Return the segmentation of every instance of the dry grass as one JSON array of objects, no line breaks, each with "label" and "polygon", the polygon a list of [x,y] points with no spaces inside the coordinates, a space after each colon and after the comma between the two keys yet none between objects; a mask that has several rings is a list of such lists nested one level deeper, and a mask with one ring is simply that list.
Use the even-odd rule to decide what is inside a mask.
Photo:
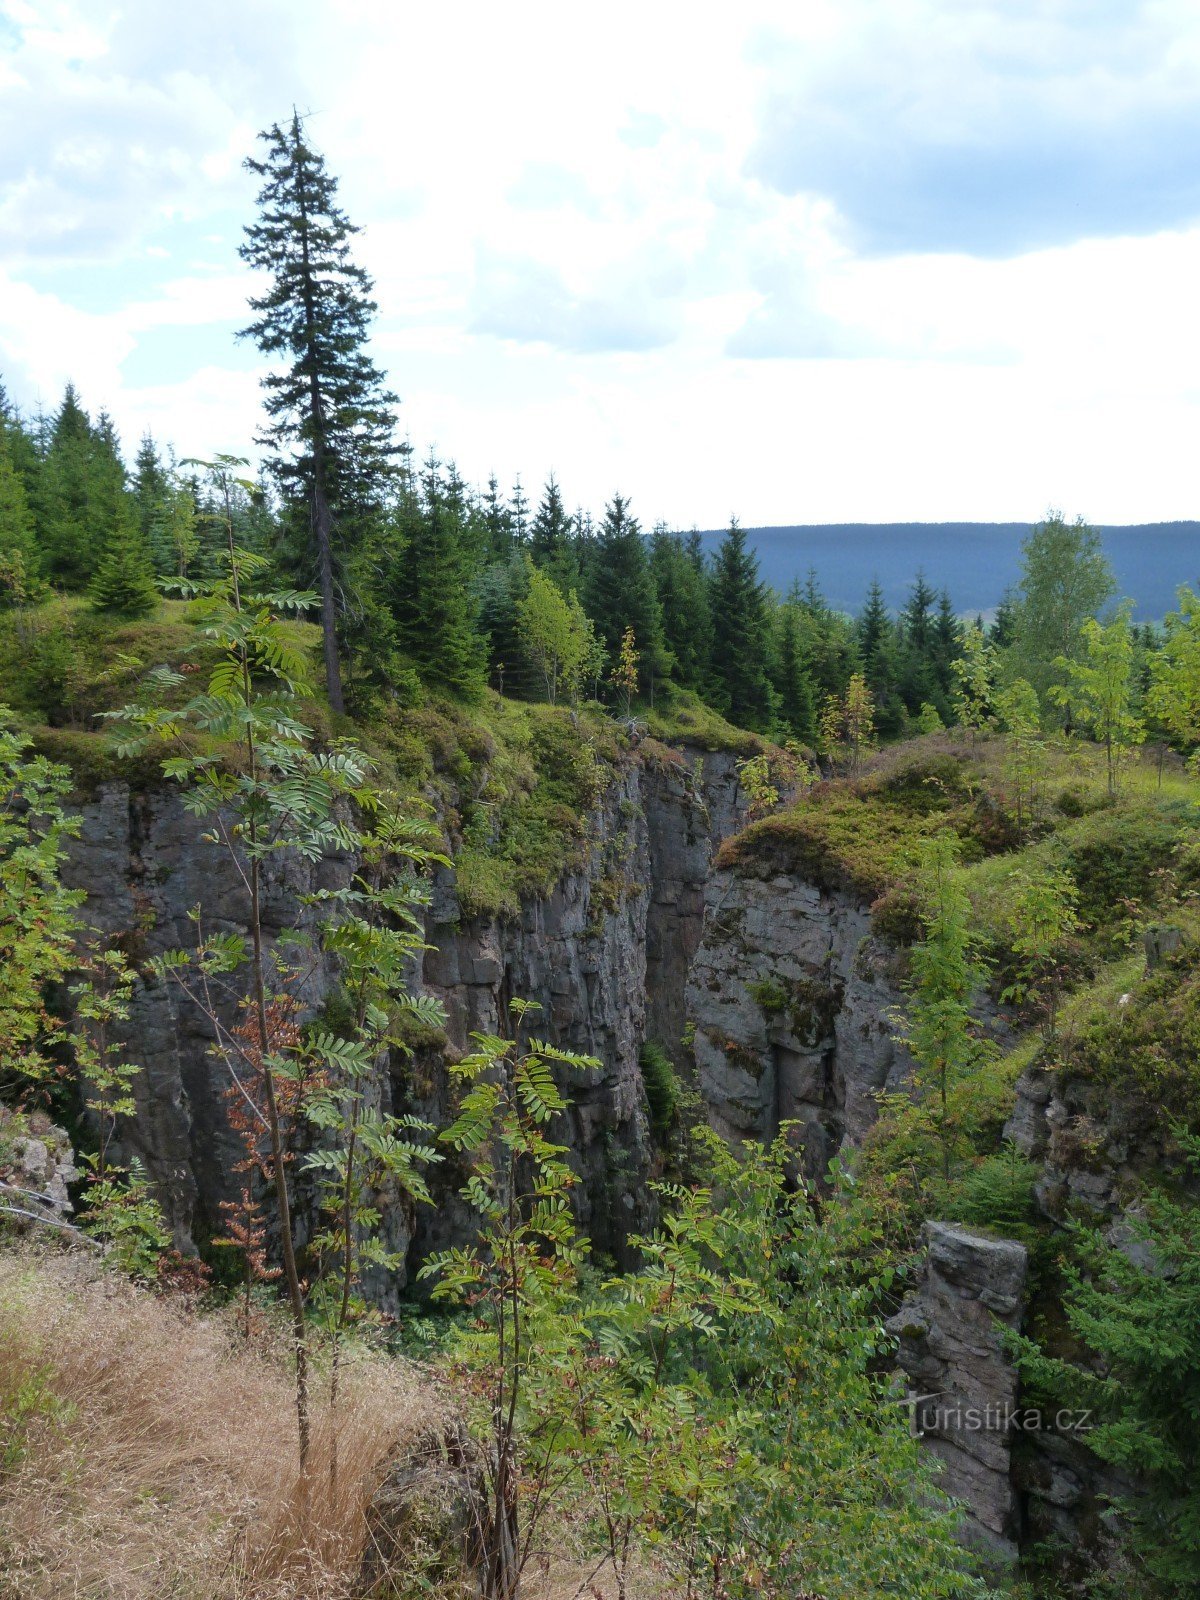
[{"label": "dry grass", "polygon": [[246,1348],[226,1320],[158,1299],[69,1255],[0,1255],[0,1600],[333,1600],[351,1594],[366,1535],[365,1511],[388,1458],[433,1418],[441,1403],[436,1391],[401,1364],[363,1359],[349,1367],[339,1408],[337,1490],[330,1485],[331,1431],[327,1414],[320,1419],[307,1495],[298,1482],[291,1386],[282,1345]]}]

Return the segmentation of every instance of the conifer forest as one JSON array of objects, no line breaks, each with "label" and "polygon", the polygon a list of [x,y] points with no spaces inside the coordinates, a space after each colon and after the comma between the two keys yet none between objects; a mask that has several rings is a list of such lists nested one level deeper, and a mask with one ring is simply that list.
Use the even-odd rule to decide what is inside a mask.
[{"label": "conifer forest", "polygon": [[[236,153],[250,198],[226,254],[249,286],[231,345],[260,383],[258,425],[242,434],[123,433],[128,398],[98,393],[86,347],[70,382],[38,401],[20,351],[0,343],[0,1598],[96,1600],[750,1600],[1188,1600],[1200,1590],[1200,567],[1182,535],[1173,608],[1152,621],[1120,587],[1099,529],[1072,509],[1029,507],[1015,582],[979,612],[916,564],[899,608],[876,578],[849,611],[826,597],[840,576],[806,561],[801,527],[788,585],[768,583],[747,530],[658,521],[618,482],[594,502],[557,469],[524,484],[515,455],[481,480],[455,464],[454,439],[419,448],[423,394],[409,391],[352,182],[323,150],[332,118],[291,108]],[[821,469],[798,437],[792,511]],[[663,118],[628,135],[631,150],[675,137]]]}]

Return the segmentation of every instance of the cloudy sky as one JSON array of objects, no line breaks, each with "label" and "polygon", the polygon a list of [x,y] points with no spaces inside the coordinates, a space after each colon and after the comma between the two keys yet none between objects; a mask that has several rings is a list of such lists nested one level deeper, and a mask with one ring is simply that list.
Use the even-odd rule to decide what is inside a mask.
[{"label": "cloudy sky", "polygon": [[597,506],[619,489],[645,519],[702,526],[843,520],[1034,519],[1050,504],[1108,523],[1200,514],[1193,464],[1200,428],[1200,8],[1191,0],[746,0],[741,6],[677,0],[587,8],[530,0],[433,6],[408,0],[0,0],[0,377],[22,405],[52,407],[72,377],[90,408],[111,410],[129,447],[147,427],[186,454],[249,448],[258,415],[258,354],[234,339],[252,282],[235,253],[255,188],[241,166],[259,128],[299,107],[337,175],[381,304],[375,350],[402,399],[402,423],[417,447],[454,457],[467,478],[521,474],[528,489],[556,471],[569,502]]}]

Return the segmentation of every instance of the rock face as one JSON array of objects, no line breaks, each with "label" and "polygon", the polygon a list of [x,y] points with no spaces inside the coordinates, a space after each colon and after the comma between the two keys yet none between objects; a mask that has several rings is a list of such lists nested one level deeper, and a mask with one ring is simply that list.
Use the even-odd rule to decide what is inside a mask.
[{"label": "rock face", "polygon": [[56,1227],[67,1223],[73,1208],[67,1188],[81,1176],[75,1166],[69,1136],[40,1110],[25,1114],[0,1105],[0,1212],[5,1225],[19,1231],[38,1231],[39,1222]]},{"label": "rock face", "polygon": [[[537,1002],[536,1029],[557,1045],[600,1057],[603,1070],[570,1086],[575,1099],[568,1136],[579,1171],[584,1220],[601,1246],[615,1249],[632,1226],[641,1224],[651,1152],[637,1052],[648,1036],[676,1051],[682,1030],[684,977],[701,935],[704,886],[713,849],[745,819],[733,756],[651,747],[626,758],[589,820],[587,860],[513,920],[461,920],[450,871],[437,880],[428,920],[429,945],[416,982],[447,1006],[449,1048],[462,1051],[472,1030],[494,1031],[512,996]],[[167,949],[195,944],[194,906],[208,929],[244,931],[243,887],[225,851],[201,841],[199,825],[172,792],[133,792],[124,784],[110,784],[83,811],[83,828],[64,877],[87,892],[86,919],[98,930],[121,941],[136,963]],[[139,1154],[164,1200],[179,1248],[187,1249],[219,1228],[219,1202],[234,1195],[238,1147],[228,1124],[225,1075],[212,1058],[212,1024],[177,992],[149,979],[137,983],[126,1040],[129,1058],[143,1065],[134,1087],[139,1113],[126,1134],[123,1155]],[[332,854],[315,865],[284,855],[270,859],[264,917],[268,943],[311,920],[301,897],[347,880],[354,862]],[[377,1091],[384,1107],[410,1106],[443,1117],[447,1098],[442,1052],[425,1050],[382,1071]],[[404,1250],[416,1227],[418,1251],[454,1238],[461,1228],[456,1199],[448,1189],[444,1204],[416,1221],[401,1208],[388,1209],[384,1226],[390,1248]],[[334,975],[320,965],[308,977],[303,996],[315,1008],[328,992]],[[239,1017],[236,992],[219,1002],[226,1027]]]},{"label": "rock face", "polygon": [[930,1449],[946,1466],[941,1486],[966,1508],[970,1540],[999,1561],[1013,1561],[1017,1555],[1018,1503],[1011,1471],[1012,1448],[1019,1423],[1017,1373],[1002,1344],[1002,1329],[1019,1327],[1027,1269],[1027,1250],[1014,1241],[989,1238],[946,1223],[930,1222],[925,1227],[926,1253],[923,1274],[916,1289],[889,1323],[889,1330],[899,1338],[899,1363],[909,1382],[913,1421]]},{"label": "rock face", "polygon": [[703,939],[693,961],[685,995],[700,1085],[713,1125],[730,1141],[770,1139],[782,1120],[801,1122],[809,1174],[820,1177],[843,1142],[858,1140],[875,1119],[874,1093],[901,1084],[911,1064],[907,1051],[895,1042],[892,1012],[901,999],[893,972],[894,952],[872,934],[869,910],[850,890],[827,892],[785,875],[767,880],[717,871],[708,885]]}]

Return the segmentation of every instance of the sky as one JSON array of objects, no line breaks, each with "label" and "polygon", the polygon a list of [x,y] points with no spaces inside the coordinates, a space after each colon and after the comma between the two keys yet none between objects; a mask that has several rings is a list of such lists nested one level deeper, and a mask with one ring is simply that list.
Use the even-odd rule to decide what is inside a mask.
[{"label": "sky", "polygon": [[620,491],[644,522],[703,527],[860,520],[1035,520],[1051,505],[1105,524],[1200,515],[1193,465],[1200,415],[1200,9],[1193,0],[742,0],[564,6],[533,0],[432,6],[412,0],[0,0],[0,379],[22,407],[54,409],[69,378],[89,408],[112,413],[130,455],[144,430],[186,455],[253,454],[263,359],[235,335],[256,282],[236,254],[257,186],[242,166],[261,128],[299,108],[334,174],[380,305],[372,349],[401,399],[401,425],[421,454],[434,449],[474,482],[521,475],[528,494],[555,472],[568,503],[597,509]]}]

